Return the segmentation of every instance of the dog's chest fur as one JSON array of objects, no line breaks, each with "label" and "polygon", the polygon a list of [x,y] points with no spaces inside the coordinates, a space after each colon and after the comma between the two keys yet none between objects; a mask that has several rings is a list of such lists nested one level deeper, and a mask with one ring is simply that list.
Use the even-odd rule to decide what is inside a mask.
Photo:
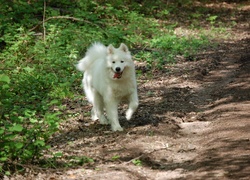
[{"label": "dog's chest fur", "polygon": [[127,83],[129,82],[125,83],[113,83],[111,87],[110,88],[110,89],[112,96],[117,98],[122,99],[127,96],[131,94],[132,93],[134,88],[135,88],[133,83],[131,82]]}]

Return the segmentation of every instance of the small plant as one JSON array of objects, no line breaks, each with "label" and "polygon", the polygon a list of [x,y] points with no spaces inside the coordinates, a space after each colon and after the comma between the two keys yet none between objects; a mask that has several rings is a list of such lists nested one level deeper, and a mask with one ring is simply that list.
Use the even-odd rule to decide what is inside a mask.
[{"label": "small plant", "polygon": [[216,21],[216,19],[219,17],[216,15],[212,15],[207,18],[205,19],[209,21],[211,25],[214,25]]},{"label": "small plant", "polygon": [[73,156],[72,158],[71,156],[70,162],[71,166],[76,165],[80,165],[81,166],[88,163],[92,163],[95,161],[93,159],[85,156],[76,157],[78,156]]},{"label": "small plant", "polygon": [[142,166],[142,161],[138,159],[134,159],[133,161],[132,159],[132,163],[137,166]]},{"label": "small plant", "polygon": [[118,155],[116,155],[112,157],[112,161],[115,161],[120,159],[120,156]]}]

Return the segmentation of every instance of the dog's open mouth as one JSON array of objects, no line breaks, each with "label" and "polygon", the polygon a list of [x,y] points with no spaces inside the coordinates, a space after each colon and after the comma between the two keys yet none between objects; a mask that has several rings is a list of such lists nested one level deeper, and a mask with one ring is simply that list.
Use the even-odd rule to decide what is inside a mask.
[{"label": "dog's open mouth", "polygon": [[116,79],[120,79],[122,77],[122,73],[124,72],[114,72],[114,74],[113,78]]}]

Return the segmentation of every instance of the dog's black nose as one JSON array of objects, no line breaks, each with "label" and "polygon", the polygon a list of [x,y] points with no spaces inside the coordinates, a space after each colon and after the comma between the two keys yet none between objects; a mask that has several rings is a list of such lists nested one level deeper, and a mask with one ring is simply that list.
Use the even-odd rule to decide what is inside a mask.
[{"label": "dog's black nose", "polygon": [[116,67],[115,71],[116,69],[116,72],[120,72],[121,70],[121,68],[120,67]]}]

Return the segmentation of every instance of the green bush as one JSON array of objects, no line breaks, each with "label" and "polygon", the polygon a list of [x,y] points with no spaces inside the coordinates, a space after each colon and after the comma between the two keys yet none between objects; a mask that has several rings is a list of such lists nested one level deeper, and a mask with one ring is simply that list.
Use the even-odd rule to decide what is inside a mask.
[{"label": "green bush", "polygon": [[159,57],[165,57],[165,63],[161,60],[158,61],[157,64],[162,64],[173,63],[174,61],[174,57],[177,55],[182,55],[186,58],[189,56],[194,55],[199,50],[207,45],[209,41],[206,37],[202,36],[198,38],[194,37],[179,37],[173,34],[165,34],[167,35],[157,36],[152,39],[151,44],[152,48],[156,48],[160,50],[165,54],[163,55],[162,55],[158,53],[154,54]]},{"label": "green bush", "polygon": [[60,120],[59,115],[62,113],[58,112],[49,111],[49,108],[53,105],[57,105],[58,101],[54,100],[50,100],[45,96],[48,91],[46,88],[47,81],[44,79],[27,75],[23,75],[14,80],[5,75],[0,75],[0,107],[1,111],[0,128],[0,140],[1,144],[0,151],[0,164],[3,164],[3,169],[10,169],[7,164],[13,164],[14,162],[23,163],[37,159],[41,156],[42,150],[49,148],[49,146],[45,144],[49,138],[58,128]]}]

